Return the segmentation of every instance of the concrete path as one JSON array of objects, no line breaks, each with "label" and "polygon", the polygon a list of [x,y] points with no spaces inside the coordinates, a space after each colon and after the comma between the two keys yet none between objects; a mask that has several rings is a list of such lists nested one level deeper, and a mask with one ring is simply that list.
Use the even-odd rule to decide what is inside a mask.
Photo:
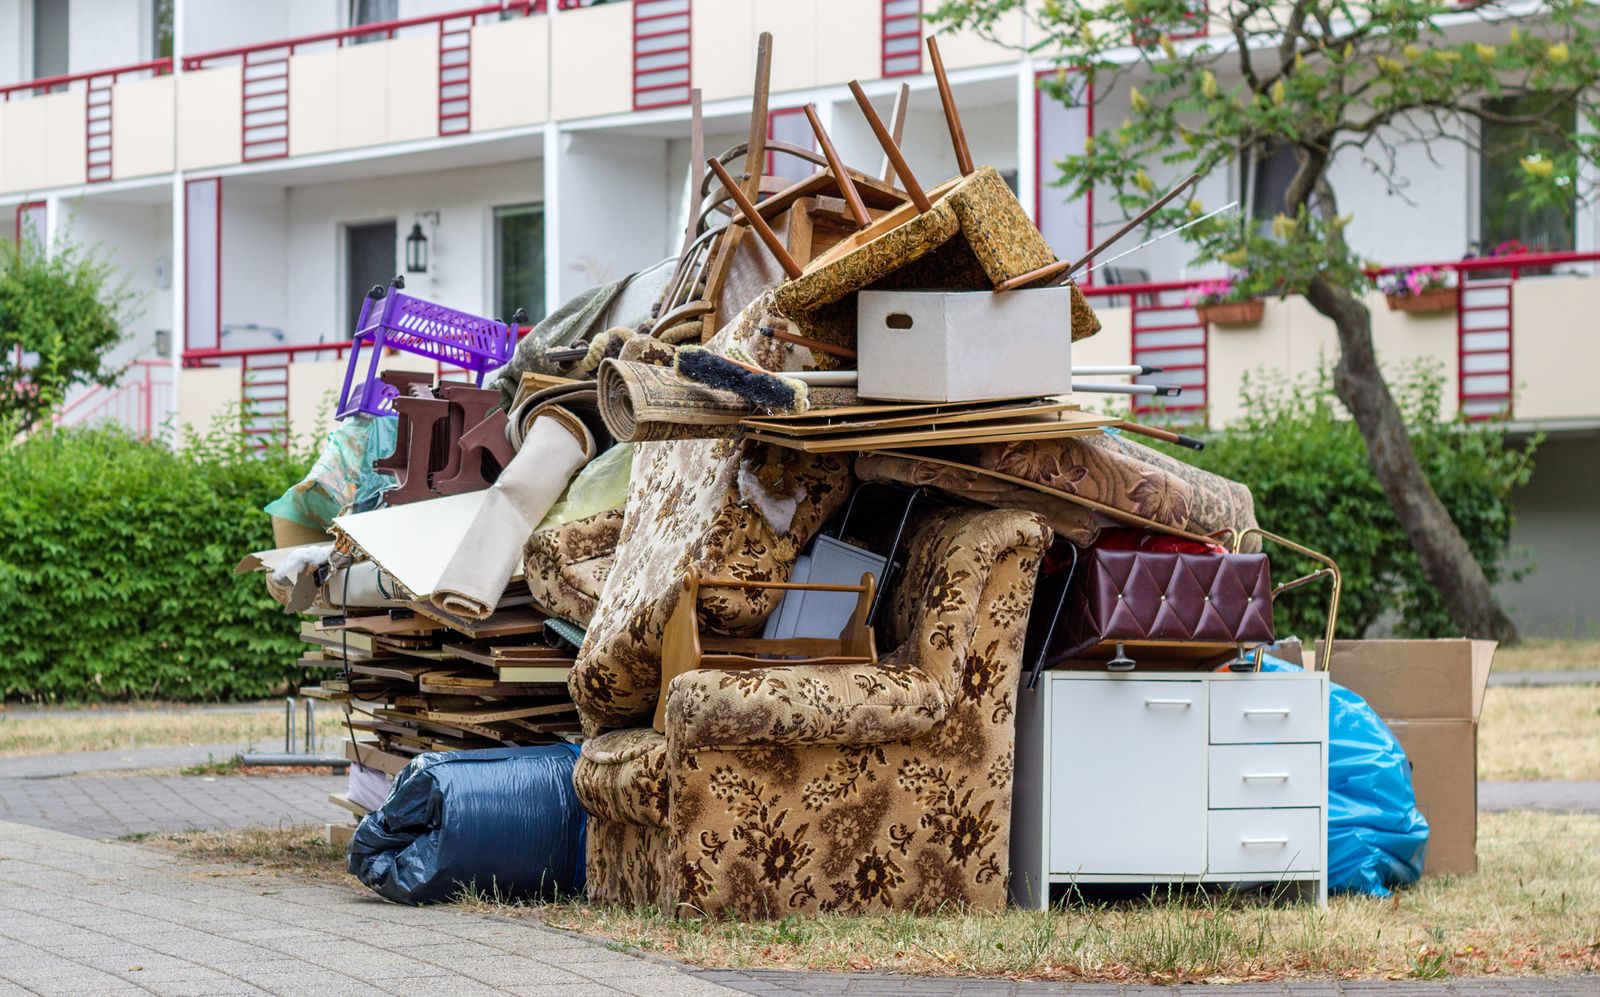
[{"label": "concrete path", "polygon": [[53,778],[85,773],[128,771],[163,768],[182,768],[214,762],[227,762],[243,748],[232,744],[210,744],[166,747],[119,749],[39,755],[0,757],[0,778]]},{"label": "concrete path", "polygon": [[189,866],[142,846],[91,841],[41,829],[0,823],[0,996],[27,994],[114,997],[122,995],[292,994],[296,997],[380,995],[498,995],[704,997],[735,992],[664,963],[642,960],[593,942],[523,922],[465,914],[446,908],[417,909],[388,904],[348,888]]},{"label": "concrete path", "polygon": [[[1491,811],[1534,810],[1595,813],[1600,812],[1600,781],[1550,782],[1507,781],[1503,782],[1479,782],[1478,802],[1480,810]],[[1596,991],[1600,994],[1600,981]]]},{"label": "concrete path", "polygon": [[1595,685],[1600,684],[1600,670],[1536,670],[1515,672],[1491,672],[1488,682],[1489,686],[1540,686]]}]

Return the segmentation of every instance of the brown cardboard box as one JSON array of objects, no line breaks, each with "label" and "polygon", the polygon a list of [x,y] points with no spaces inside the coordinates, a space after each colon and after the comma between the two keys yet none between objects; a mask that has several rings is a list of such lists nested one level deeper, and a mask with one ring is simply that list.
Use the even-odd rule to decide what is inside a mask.
[{"label": "brown cardboard box", "polygon": [[1477,777],[1476,761],[1477,725],[1496,643],[1478,640],[1377,640],[1336,642],[1330,664],[1330,679],[1361,695],[1389,725],[1411,761],[1418,807],[1431,824],[1424,871],[1428,874],[1469,874],[1476,871]]},{"label": "brown cardboard box", "polygon": [[1477,822],[1476,769],[1477,725],[1475,721],[1385,720],[1410,760],[1418,808],[1429,822],[1430,830],[1423,873],[1433,875],[1463,875],[1477,872],[1476,840]]}]

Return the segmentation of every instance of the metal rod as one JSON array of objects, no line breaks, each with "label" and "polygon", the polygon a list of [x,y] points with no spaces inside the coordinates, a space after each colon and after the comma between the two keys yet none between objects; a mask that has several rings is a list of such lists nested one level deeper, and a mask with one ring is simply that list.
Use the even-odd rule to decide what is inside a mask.
[{"label": "metal rod", "polygon": [[815,104],[807,103],[803,109],[821,149],[836,179],[840,191],[852,216],[858,227],[865,228],[871,223],[871,219],[849,173],[817,115]]},{"label": "metal rod", "polygon": [[1112,235],[1093,248],[1073,266],[1072,271],[1087,263],[1118,241],[1130,231],[1143,222],[1201,178],[1201,173],[1197,171],[1190,175],[1125,224]]},{"label": "metal rod", "polygon": [[1182,387],[1174,385],[1116,384],[1086,383],[1073,381],[1072,392],[1115,394],[1125,394],[1139,396],[1177,397],[1182,394]]},{"label": "metal rod", "polygon": [[1193,226],[1225,212],[1232,210],[1238,206],[1239,202],[1235,200],[1224,206],[1159,235],[1089,268],[1085,273],[1092,273],[1131,254],[1146,248],[1170,236],[1181,232]]},{"label": "metal rod", "polygon": [[285,698],[285,754],[293,754],[295,750],[295,697],[290,696]]},{"label": "metal rod", "polygon": [[919,213],[926,213],[932,209],[931,202],[911,171],[902,152],[879,117],[858,81],[851,81],[849,87],[867,121]]},{"label": "metal rod", "polygon": [[711,158],[707,163],[739,207],[746,221],[764,242],[790,278],[797,278],[804,272],[767,222],[760,214],[751,200],[717,159]]},{"label": "metal rod", "polygon": [[315,700],[307,696],[304,700],[305,708],[305,730],[304,734],[305,752],[308,756],[314,753],[315,743]]},{"label": "metal rod", "polygon": [[1071,372],[1075,375],[1102,376],[1139,376],[1160,373],[1165,369],[1159,367],[1136,364],[1129,365],[1108,365],[1073,367]]}]

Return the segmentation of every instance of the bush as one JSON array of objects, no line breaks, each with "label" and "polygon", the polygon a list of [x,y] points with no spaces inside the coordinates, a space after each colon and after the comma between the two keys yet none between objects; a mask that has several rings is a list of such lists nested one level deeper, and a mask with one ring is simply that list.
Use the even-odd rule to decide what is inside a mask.
[{"label": "bush", "polygon": [[176,449],[160,442],[142,442],[117,427],[41,432],[0,452],[0,698],[77,701],[152,697],[217,700],[265,696],[298,675],[296,627],[255,576],[233,576],[232,568],[244,554],[273,546],[270,524],[260,507],[305,473],[306,459],[275,448],[262,451],[234,430],[217,429]]},{"label": "bush", "polygon": [[[1183,452],[1183,459],[1251,486],[1262,527],[1330,556],[1341,568],[1343,585],[1338,634],[1358,638],[1389,610],[1395,612],[1399,634],[1412,637],[1459,636],[1437,592],[1432,588],[1373,471],[1359,430],[1337,405],[1327,372],[1291,381],[1278,374],[1246,381],[1242,389],[1244,415],[1240,421],[1209,437],[1205,452]],[[1509,443],[1502,425],[1440,420],[1443,378],[1434,370],[1414,366],[1392,383],[1421,466],[1492,584],[1506,574],[1503,559],[1513,520],[1510,494],[1530,479],[1536,440],[1519,449]],[[1278,633],[1313,640],[1322,634],[1326,620],[1327,583],[1316,583],[1282,596],[1275,614]],[[1313,563],[1269,546],[1277,583],[1313,570]]]}]

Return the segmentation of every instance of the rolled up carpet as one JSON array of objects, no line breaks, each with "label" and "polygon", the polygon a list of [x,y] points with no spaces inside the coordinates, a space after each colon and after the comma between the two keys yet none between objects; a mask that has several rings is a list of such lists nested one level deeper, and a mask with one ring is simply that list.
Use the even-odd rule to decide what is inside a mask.
[{"label": "rolled up carpet", "polygon": [[517,454],[488,491],[473,522],[439,578],[429,599],[440,610],[473,619],[484,619],[492,613],[516,570],[524,541],[564,491],[575,472],[595,454],[595,441],[579,419],[557,406],[550,406],[534,419]]},{"label": "rolled up carpet", "polygon": [[739,432],[738,422],[756,412],[753,405],[737,393],[686,381],[669,368],[607,359],[600,367],[598,378],[600,411],[607,427],[618,442],[630,442],[731,437]]}]

